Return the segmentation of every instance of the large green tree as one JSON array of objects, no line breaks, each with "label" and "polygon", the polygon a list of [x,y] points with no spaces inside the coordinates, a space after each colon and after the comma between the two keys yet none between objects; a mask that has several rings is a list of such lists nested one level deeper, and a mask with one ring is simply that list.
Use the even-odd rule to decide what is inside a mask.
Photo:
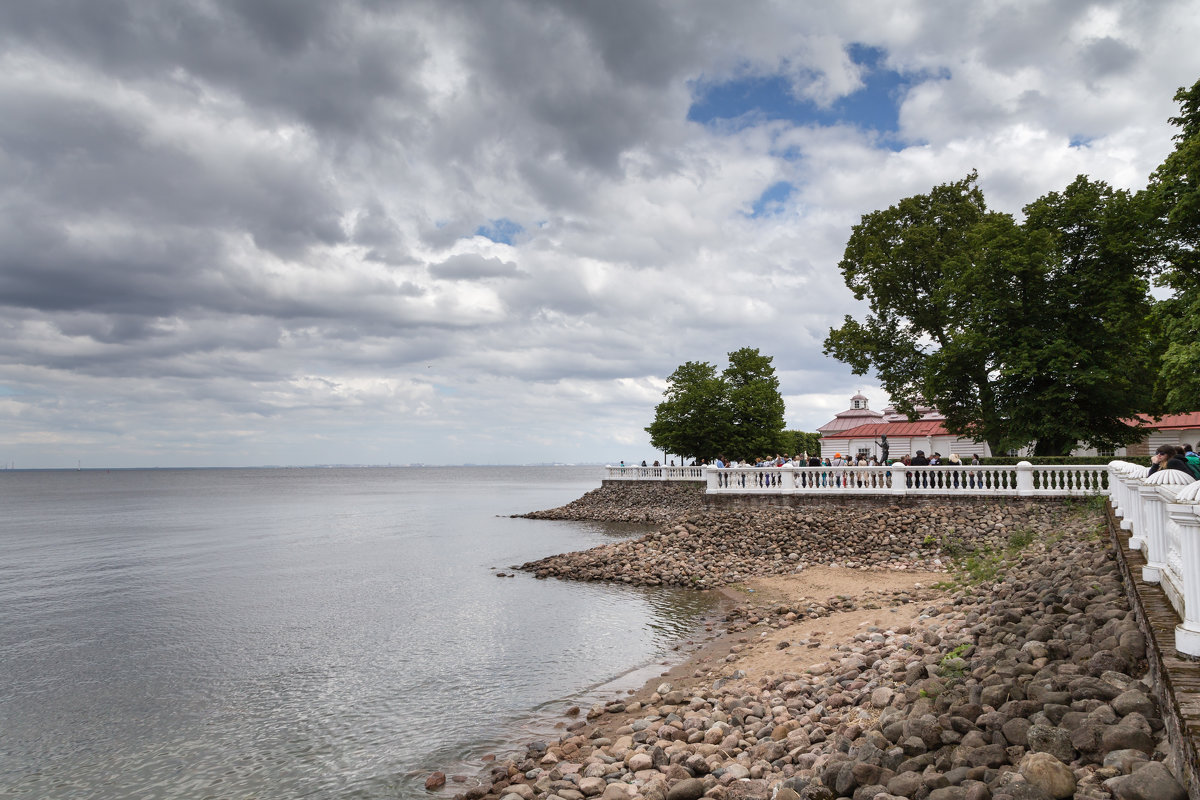
[{"label": "large green tree", "polygon": [[729,366],[719,375],[715,366],[706,362],[687,362],[676,369],[667,379],[668,385],[662,402],[656,407],[654,420],[646,429],[655,448],[686,457],[711,460],[721,453],[741,460],[776,452],[783,447],[784,405],[770,357],[761,355],[756,348],[743,348],[728,354]]},{"label": "large green tree", "polygon": [[860,322],[848,316],[825,340],[825,352],[851,365],[856,375],[874,371],[902,412],[923,401],[936,405],[946,417],[946,427],[956,434],[987,442],[994,453],[1036,442],[1039,454],[1068,452],[1077,440],[1106,446],[1126,442],[1133,436],[1121,420],[1143,408],[1150,351],[1146,328],[1148,251],[1145,237],[1136,231],[1138,204],[1127,194],[1080,177],[1062,193],[1053,193],[1027,206],[1025,224],[1019,224],[1009,215],[988,210],[974,174],[864,216],[852,232],[839,269],[857,298],[869,300],[870,313]]},{"label": "large green tree", "polygon": [[1160,372],[1160,397],[1166,412],[1189,412],[1200,408],[1200,80],[1188,88],[1180,88],[1174,98],[1180,105],[1180,115],[1170,120],[1179,130],[1175,137],[1176,147],[1152,175],[1146,194],[1158,226],[1163,284],[1173,291],[1172,296],[1160,304],[1154,315],[1155,327],[1163,349]]},{"label": "large green tree", "polygon": [[874,371],[900,411],[913,414],[915,406],[931,401],[947,416],[947,428],[989,443],[995,453],[1006,449],[1005,427],[996,405],[995,375],[999,365],[997,342],[983,331],[1010,319],[1009,310],[992,299],[1007,296],[1003,286],[991,287],[988,279],[1002,274],[994,268],[1020,256],[1011,217],[988,211],[974,172],[962,180],[934,187],[929,193],[906,198],[890,208],[866,214],[853,229],[838,269],[857,299],[867,299],[870,311],[861,322],[847,315],[841,327],[831,330],[824,344],[825,352],[848,364],[859,376]]},{"label": "large green tree", "polygon": [[1036,442],[1035,455],[1066,455],[1078,441],[1096,447],[1122,446],[1141,439],[1145,434],[1129,426],[1127,420],[1151,404],[1156,360],[1149,327],[1151,304],[1149,293],[1152,238],[1145,223],[1144,202],[1129,193],[1080,176],[1061,192],[1053,192],[1025,206],[1024,232],[1051,245],[1037,277],[1036,301],[1023,303],[1024,322],[1012,338],[999,379],[1000,402],[1012,434],[1018,439]]},{"label": "large green tree", "polygon": [[731,422],[730,437],[726,446],[729,452],[740,459],[749,459],[777,454],[785,446],[783,437],[785,405],[779,390],[779,382],[772,364],[773,357],[761,355],[758,349],[746,347],[728,354],[729,364],[723,373]]},{"label": "large green tree", "polygon": [[645,429],[650,435],[651,445],[657,449],[691,458],[712,460],[730,440],[731,418],[724,381],[712,364],[705,362],[686,362],[675,370],[667,379],[668,386],[664,394],[664,400],[656,407],[654,421]]}]

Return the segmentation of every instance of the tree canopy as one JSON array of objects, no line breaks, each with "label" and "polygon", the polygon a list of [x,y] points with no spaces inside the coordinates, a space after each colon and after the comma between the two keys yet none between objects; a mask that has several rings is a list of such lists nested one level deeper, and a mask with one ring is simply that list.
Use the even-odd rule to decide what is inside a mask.
[{"label": "tree canopy", "polygon": [[1145,194],[1158,232],[1160,280],[1173,291],[1173,295],[1161,303],[1155,313],[1154,326],[1162,347],[1159,390],[1164,412],[1193,412],[1200,404],[1200,80],[1188,88],[1180,88],[1174,98],[1180,104],[1181,114],[1169,121],[1180,129],[1175,137],[1176,147],[1152,175]]},{"label": "tree canopy", "polygon": [[1121,420],[1143,409],[1152,361],[1147,323],[1150,255],[1147,237],[1136,230],[1140,218],[1135,197],[1081,176],[1061,193],[1052,193],[1027,206],[1023,225],[1010,215],[988,210],[975,173],[864,216],[852,231],[839,269],[857,299],[867,299],[871,310],[862,322],[849,317],[825,339],[825,352],[849,364],[857,375],[874,371],[900,411],[912,414],[917,404],[931,402],[946,416],[946,428],[956,434],[987,442],[994,453],[1036,442],[1038,454],[1066,453],[1077,440],[1108,447],[1137,437]]},{"label": "tree canopy", "polygon": [[715,365],[705,362],[687,362],[676,369],[667,379],[668,385],[662,402],[656,407],[654,420],[645,430],[650,434],[652,447],[689,458],[711,460],[721,453],[741,460],[778,452],[784,447],[784,404],[770,356],[762,356],[757,349],[746,347],[728,354],[729,364],[719,375]]}]

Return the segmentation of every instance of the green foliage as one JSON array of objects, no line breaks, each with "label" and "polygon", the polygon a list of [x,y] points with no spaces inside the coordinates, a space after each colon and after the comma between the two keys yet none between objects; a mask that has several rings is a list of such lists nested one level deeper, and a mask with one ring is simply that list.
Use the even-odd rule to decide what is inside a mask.
[{"label": "green foliage", "polygon": [[1062,193],[1052,192],[1025,207],[1025,232],[1046,235],[1053,245],[1039,284],[1038,302],[1026,305],[1029,314],[999,377],[999,393],[1014,437],[1036,442],[1035,455],[1065,455],[1078,441],[1094,447],[1121,446],[1139,440],[1144,435],[1124,421],[1145,408],[1153,381],[1155,356],[1149,336],[1151,239],[1144,224],[1144,206],[1129,193],[1079,176]]},{"label": "green foliage", "polygon": [[730,412],[730,429],[725,448],[739,460],[777,455],[784,447],[783,437],[785,404],[779,389],[779,382],[772,365],[772,357],[761,355],[757,348],[745,347],[728,354],[729,365],[723,372],[728,407]]},{"label": "green foliage", "polygon": [[931,401],[945,416],[948,431],[988,443],[994,453],[1036,442],[1039,455],[1066,453],[1078,440],[1099,446],[1122,445],[1140,437],[1121,421],[1143,410],[1154,356],[1147,321],[1151,239],[1142,231],[1143,203],[1126,193],[1080,176],[1061,193],[1052,193],[1028,205],[1023,226],[1009,215],[988,211],[975,174],[864,216],[852,232],[839,268],[856,298],[868,300],[871,312],[862,322],[849,317],[825,339],[825,352],[849,364],[857,375],[874,371],[900,411],[911,413],[915,405]]},{"label": "green foliage", "polygon": [[784,430],[783,434],[785,443],[784,452],[790,455],[802,454],[807,453],[811,455],[820,453],[820,433],[814,432],[805,432],[794,430]]},{"label": "green foliage", "polygon": [[1180,105],[1180,115],[1169,120],[1180,130],[1175,137],[1176,147],[1152,175],[1145,194],[1154,219],[1158,240],[1162,283],[1173,290],[1174,295],[1161,304],[1154,317],[1157,338],[1162,347],[1158,394],[1163,404],[1160,410],[1166,412],[1186,412],[1196,410],[1200,393],[1200,80],[1188,88],[1180,88],[1174,98]]},{"label": "green foliage", "polygon": [[745,459],[778,453],[783,449],[784,405],[771,357],[763,356],[754,348],[743,348],[728,354],[730,365],[719,375],[714,365],[706,362],[686,362],[669,375],[663,402],[656,407],[654,421],[646,428],[654,448],[688,458],[712,460],[719,454]]},{"label": "green foliage", "polygon": [[939,584],[942,588],[949,588],[955,584],[969,586],[994,582],[1018,555],[1037,540],[1037,535],[1030,529],[1017,529],[1009,537],[1005,547],[997,549],[989,545],[975,545],[953,536],[953,531],[941,539],[941,549],[951,560],[951,571],[954,576],[954,582]]},{"label": "green foliage", "polygon": [[1008,541],[1008,550],[1013,553],[1018,552],[1031,544],[1035,540],[1036,536],[1034,532],[1030,529],[1019,529],[1010,534]]},{"label": "green foliage", "polygon": [[664,394],[665,399],[657,406],[653,422],[646,429],[655,448],[687,458],[712,459],[729,438],[730,418],[724,382],[713,365],[705,362],[686,362],[675,370],[667,379],[668,387]]},{"label": "green foliage", "polygon": [[962,656],[973,646],[969,643],[962,643],[944,654],[939,663],[939,676],[948,679],[959,679],[964,677],[967,665]]}]

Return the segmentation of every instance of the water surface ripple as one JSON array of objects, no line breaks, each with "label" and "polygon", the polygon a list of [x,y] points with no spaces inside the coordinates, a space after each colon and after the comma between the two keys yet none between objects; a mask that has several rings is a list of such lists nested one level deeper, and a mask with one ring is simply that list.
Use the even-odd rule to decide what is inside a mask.
[{"label": "water surface ripple", "polygon": [[495,569],[629,535],[636,530],[596,524],[510,519],[508,514],[560,505],[599,484],[598,467],[186,470],[0,472],[0,795],[35,798],[424,798],[423,777],[432,769],[472,760],[528,732],[532,720],[547,719],[614,677],[661,657],[711,607],[709,599],[694,593],[494,576]]}]

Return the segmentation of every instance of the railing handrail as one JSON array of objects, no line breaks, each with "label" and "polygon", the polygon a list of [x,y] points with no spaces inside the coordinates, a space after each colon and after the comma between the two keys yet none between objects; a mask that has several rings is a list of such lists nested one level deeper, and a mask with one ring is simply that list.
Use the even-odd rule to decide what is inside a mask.
[{"label": "railing handrail", "polygon": [[[1105,493],[1108,489],[1109,469],[1108,465],[1032,465],[1028,461],[1012,465],[982,465],[964,464],[864,466],[810,466],[776,465],[721,467],[606,466],[606,477],[615,480],[699,480],[706,482],[706,492],[712,494],[963,494],[1019,496],[1067,496]],[[895,480],[895,473],[902,473],[904,480]]]}]

